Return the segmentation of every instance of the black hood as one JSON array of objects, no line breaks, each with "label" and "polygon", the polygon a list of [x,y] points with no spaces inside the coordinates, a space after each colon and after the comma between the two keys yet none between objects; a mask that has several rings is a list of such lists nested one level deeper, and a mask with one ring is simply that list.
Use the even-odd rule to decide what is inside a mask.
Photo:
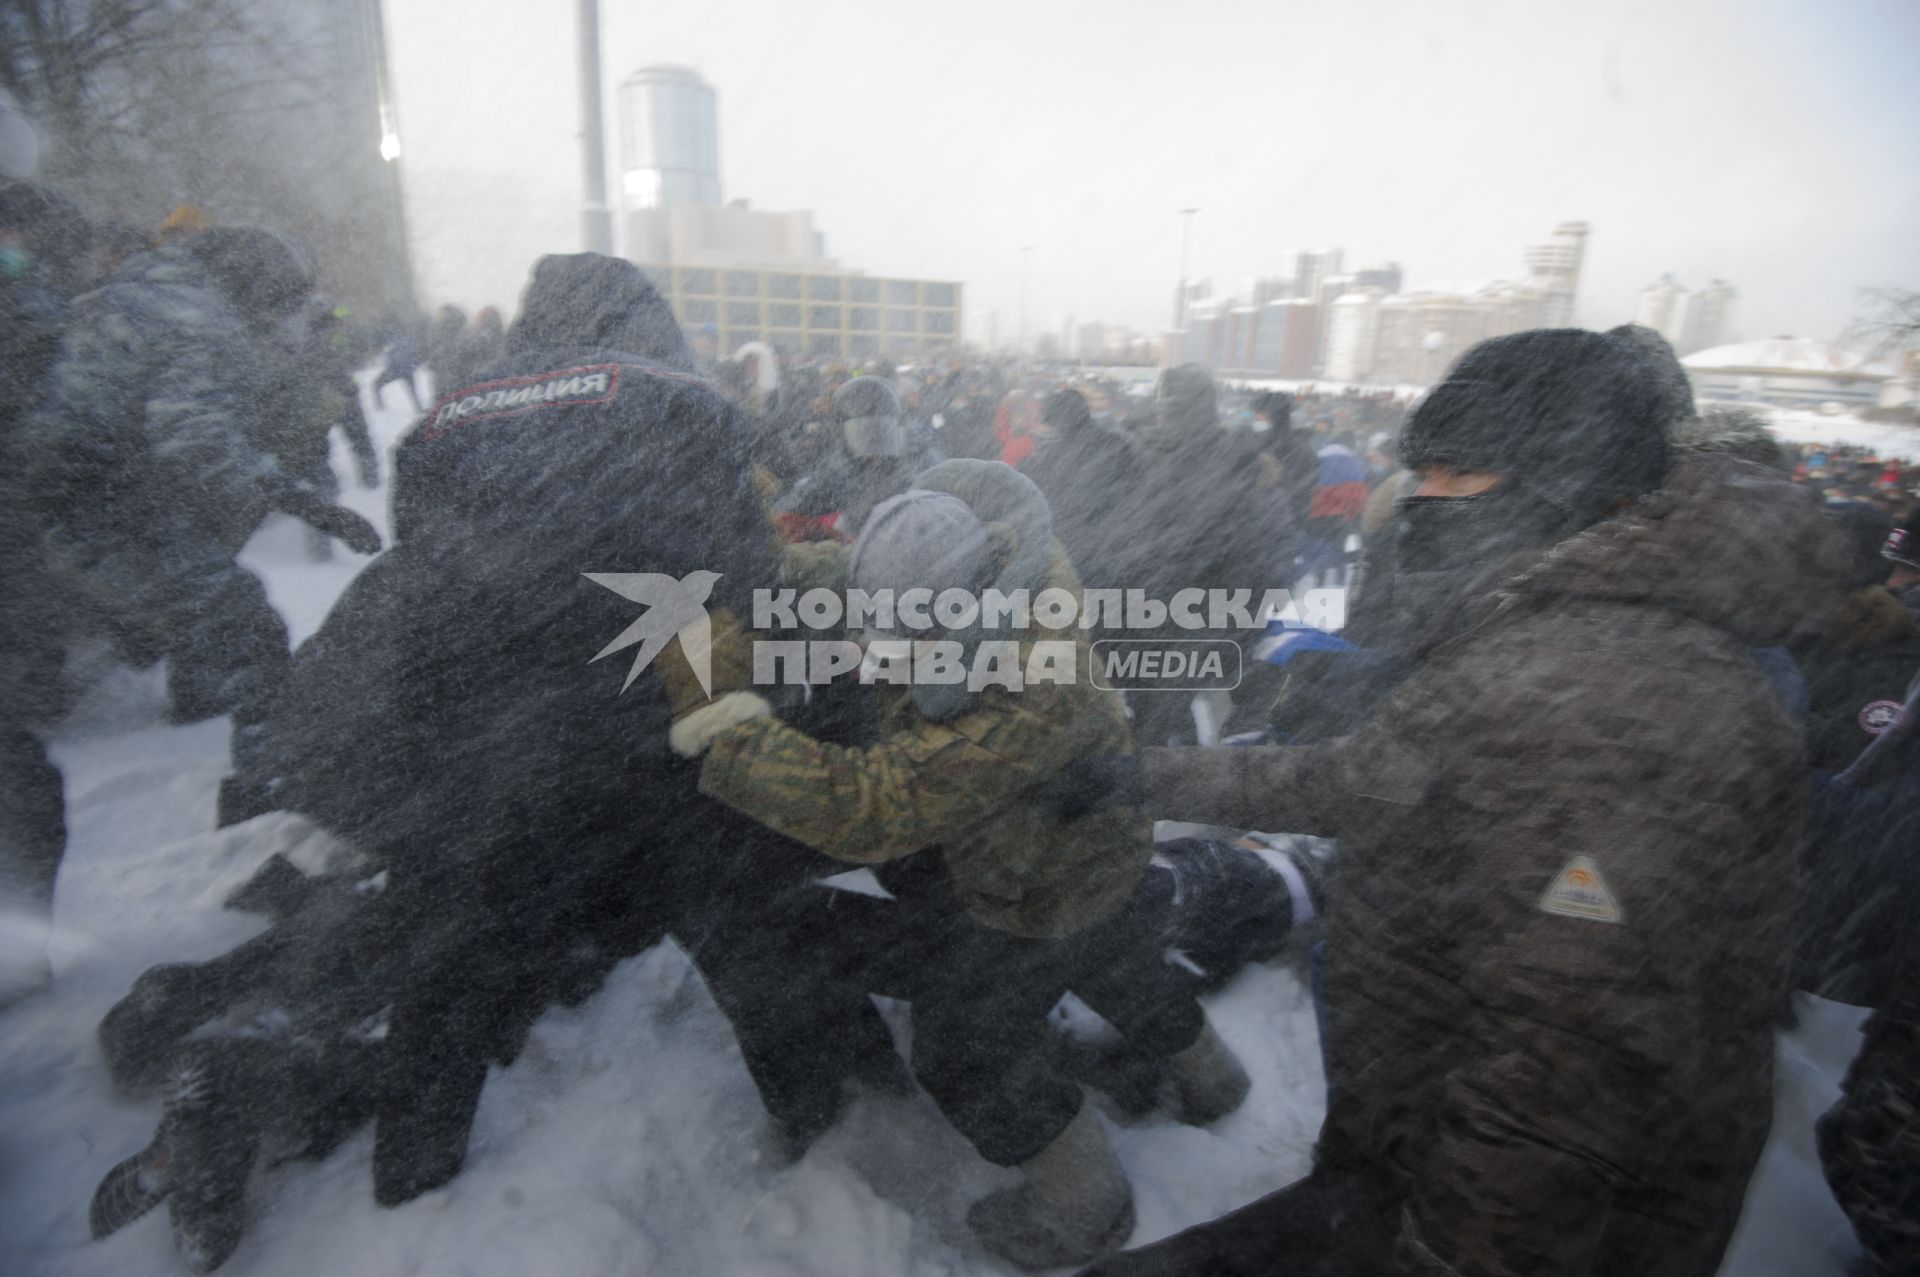
[{"label": "black hood", "polygon": [[537,262],[522,300],[521,311],[505,338],[509,355],[552,348],[584,348],[622,352],[688,371],[695,370],[694,358],[668,305],[634,263],[594,253],[544,256]]},{"label": "black hood", "polygon": [[271,231],[249,227],[216,227],[184,241],[185,250],[203,264],[221,292],[252,320],[276,319],[291,312],[314,291],[313,269],[301,251]]}]

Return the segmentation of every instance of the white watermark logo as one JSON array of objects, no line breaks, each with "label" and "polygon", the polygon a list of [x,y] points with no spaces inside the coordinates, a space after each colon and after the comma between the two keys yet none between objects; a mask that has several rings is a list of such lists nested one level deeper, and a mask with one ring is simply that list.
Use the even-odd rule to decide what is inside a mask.
[{"label": "white watermark logo", "polygon": [[[848,591],[755,589],[752,596],[752,627],[759,635],[752,644],[753,685],[822,685],[850,675],[863,684],[965,684],[969,691],[1079,682],[1083,658],[1093,667],[1085,673],[1100,690],[1229,691],[1241,681],[1244,645],[1257,633],[1284,630],[1338,631],[1345,620],[1345,590],[1268,591],[1187,589],[1164,601],[1137,590],[964,590]],[[676,635],[703,691],[711,695],[711,625],[705,605],[719,574],[701,571],[679,578],[653,573],[586,573],[587,578],[649,609],[594,657],[595,661],[635,644],[640,646],[621,691],[625,691]],[[841,637],[786,638],[807,631]],[[1126,637],[1095,637],[1098,629]]]},{"label": "white watermark logo", "polygon": [[585,573],[587,579],[649,609],[593,657],[589,663],[636,644],[640,647],[620,691],[624,692],[677,635],[680,639],[683,653],[704,694],[711,695],[711,623],[705,604],[721,574],[699,569],[680,579],[660,573]]}]

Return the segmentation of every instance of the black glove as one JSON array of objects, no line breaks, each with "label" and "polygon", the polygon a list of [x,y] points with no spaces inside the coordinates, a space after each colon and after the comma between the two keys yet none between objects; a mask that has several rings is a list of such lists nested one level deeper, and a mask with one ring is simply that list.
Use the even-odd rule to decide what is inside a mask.
[{"label": "black glove", "polygon": [[1028,793],[1039,809],[1054,820],[1064,822],[1076,819],[1098,808],[1119,805],[1139,808],[1143,801],[1139,760],[1134,755],[1107,755],[1076,759],[1064,766],[1055,776],[1032,787]]},{"label": "black glove", "polygon": [[327,502],[306,489],[293,489],[280,503],[280,508],[317,530],[341,541],[358,553],[371,555],[380,552],[383,543],[377,530],[367,520],[350,510]]}]

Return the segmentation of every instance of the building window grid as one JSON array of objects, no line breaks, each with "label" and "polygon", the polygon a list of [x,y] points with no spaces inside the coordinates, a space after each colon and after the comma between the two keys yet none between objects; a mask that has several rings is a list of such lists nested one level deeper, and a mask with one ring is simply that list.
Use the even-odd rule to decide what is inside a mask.
[{"label": "building window grid", "polygon": [[[725,350],[751,340],[768,341],[788,350],[863,356],[889,349],[925,349],[957,340],[960,300],[957,285],[828,275],[800,276],[783,273],[782,292],[799,292],[807,298],[903,298],[909,290],[924,300],[912,305],[803,307],[762,305],[760,299],[774,293],[772,272],[722,271],[709,268],[678,268],[660,273],[677,316],[689,327],[715,327]],[[726,325],[718,327],[724,297]],[[816,318],[829,321],[837,312],[839,323],[814,322]]]}]

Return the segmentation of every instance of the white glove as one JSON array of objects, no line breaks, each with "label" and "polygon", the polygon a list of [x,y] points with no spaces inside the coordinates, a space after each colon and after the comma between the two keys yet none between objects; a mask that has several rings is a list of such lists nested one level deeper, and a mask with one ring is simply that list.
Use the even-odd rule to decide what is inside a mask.
[{"label": "white glove", "polygon": [[710,703],[688,713],[673,723],[669,737],[670,748],[680,757],[691,759],[701,756],[719,735],[729,728],[773,713],[770,704],[757,694],[745,691],[732,691],[721,696]]}]

